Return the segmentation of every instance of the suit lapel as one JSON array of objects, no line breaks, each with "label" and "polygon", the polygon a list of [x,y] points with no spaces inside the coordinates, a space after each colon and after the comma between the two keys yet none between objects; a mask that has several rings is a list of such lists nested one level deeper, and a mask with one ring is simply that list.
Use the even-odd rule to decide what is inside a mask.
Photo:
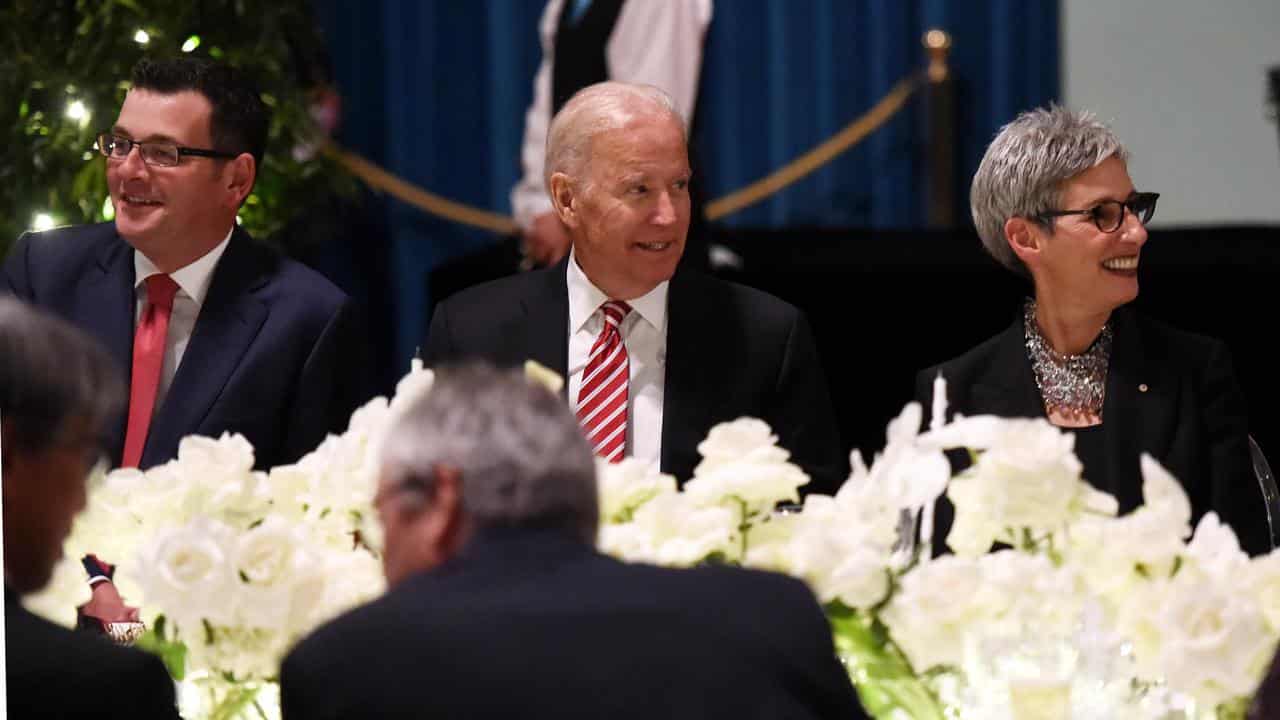
[{"label": "suit lapel", "polygon": [[522,308],[525,318],[524,326],[525,338],[520,347],[526,348],[529,358],[555,371],[566,380],[562,395],[567,393],[567,367],[569,320],[567,283],[566,278],[568,257],[549,270],[539,273],[540,277],[533,279],[535,284],[532,295],[522,299]]},{"label": "suit lapel", "polygon": [[668,472],[676,463],[675,448],[689,446],[688,438],[696,437],[710,428],[697,426],[704,414],[700,412],[708,380],[700,376],[700,368],[717,368],[716,362],[706,357],[721,345],[715,335],[721,326],[710,317],[710,310],[705,303],[698,302],[698,275],[679,269],[670,282],[668,296],[666,351],[661,438],[661,469]]},{"label": "suit lapel", "polygon": [[149,458],[153,448],[175,447],[182,435],[197,431],[264,323],[268,313],[267,306],[253,293],[267,281],[248,235],[237,228],[224,255],[215,269],[208,294],[197,318],[193,333],[163,404],[152,421],[144,455],[144,465],[161,458]]},{"label": "suit lapel", "polygon": [[1023,322],[1020,317],[1001,335],[990,366],[975,384],[973,391],[973,406],[984,408],[984,412],[1004,417],[1046,417],[1045,412],[1025,346]]},{"label": "suit lapel", "polygon": [[1162,433],[1164,420],[1174,416],[1177,388],[1174,383],[1158,374],[1158,369],[1148,362],[1139,323],[1131,310],[1123,308],[1114,312],[1112,322],[1114,337],[1111,363],[1109,367],[1103,417],[1106,434],[1106,452],[1115,489],[1122,509],[1136,508],[1142,502],[1139,455],[1143,451],[1161,458],[1167,449]]},{"label": "suit lapel", "polygon": [[[120,238],[115,242],[106,244],[98,256],[98,263],[101,273],[85,280],[79,299],[82,305],[76,309],[75,317],[85,319],[78,323],[81,327],[89,328],[107,348],[120,367],[127,391],[131,380],[132,353],[136,299],[134,291],[135,273],[132,248]],[[115,462],[119,462],[124,440],[125,422],[122,414],[121,422],[113,424],[107,447]]]}]

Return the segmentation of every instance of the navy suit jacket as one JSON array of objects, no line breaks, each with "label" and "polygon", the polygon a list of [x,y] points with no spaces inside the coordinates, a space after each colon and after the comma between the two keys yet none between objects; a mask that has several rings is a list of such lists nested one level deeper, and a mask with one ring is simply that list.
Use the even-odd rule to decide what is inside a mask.
[{"label": "navy suit jacket", "polygon": [[[1111,314],[1114,337],[1103,409],[1101,452],[1096,456],[1080,455],[1087,481],[1116,497],[1121,514],[1135,509],[1143,502],[1139,456],[1147,452],[1178,478],[1188,495],[1194,512],[1193,523],[1211,509],[1232,526],[1246,550],[1256,555],[1269,549],[1264,500],[1252,467],[1247,443],[1248,421],[1244,398],[1234,378],[1229,352],[1222,341],[1182,331],[1123,307]],[[991,414],[1007,417],[1046,417],[1024,341],[1021,313],[1007,330],[959,357],[919,373],[915,396],[930,408],[933,380],[940,371],[946,380],[949,414]],[[938,509],[934,547],[942,547],[954,511],[944,498]]]},{"label": "navy suit jacket", "polygon": [[285,659],[281,673],[282,710],[285,720],[433,718],[676,719],[857,718],[860,710],[848,676],[835,656],[830,628],[813,594],[798,580],[780,575],[720,566],[682,570],[626,564],[600,554],[562,530],[507,528],[482,529],[457,557],[438,568],[410,578],[374,602],[347,613],[303,640]]},{"label": "navy suit jacket", "polygon": [[133,720],[179,720],[173,682],[157,656],[131,648],[117,647],[103,637],[73,632],[34,615],[22,606],[17,595],[5,586],[5,627],[7,698],[0,698],[8,713],[7,717],[19,720],[30,718],[85,718]]},{"label": "navy suit jacket", "polygon": [[[681,267],[669,283],[667,345],[661,438],[661,470],[687,481],[700,459],[696,447],[713,425],[749,415],[766,421],[795,461],[812,477],[804,491],[833,493],[848,475],[847,456],[841,450],[831,400],[808,322],[797,308],[758,290],[724,281]],[[552,268],[511,276],[465,290],[441,304],[434,313],[423,353],[427,365],[479,357],[502,366],[518,366],[531,358],[567,378],[569,322],[565,259]]]},{"label": "navy suit jacket", "polygon": [[[343,430],[364,389],[348,300],[343,292],[315,272],[253,241],[245,231],[236,228],[215,270],[191,338],[163,403],[155,410],[140,464],[143,469],[175,458],[181,437],[192,434],[216,437],[225,432],[241,433],[254,445],[257,468],[290,463],[316,447],[328,433]],[[0,289],[61,315],[99,340],[117,360],[127,384],[131,367],[135,309],[134,252],[110,223],[23,234],[5,261]],[[105,442],[114,466],[121,461],[126,418],[124,414]]]}]

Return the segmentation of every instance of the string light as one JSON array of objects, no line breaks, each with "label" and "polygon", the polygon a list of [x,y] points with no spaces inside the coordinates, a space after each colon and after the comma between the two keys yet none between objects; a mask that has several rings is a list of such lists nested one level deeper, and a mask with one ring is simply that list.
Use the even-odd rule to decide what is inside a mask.
[{"label": "string light", "polygon": [[67,104],[66,114],[67,118],[77,122],[81,128],[87,126],[91,116],[91,114],[83,102],[79,100],[74,100]]},{"label": "string light", "polygon": [[104,220],[108,221],[113,220],[115,216],[114,207],[111,197],[108,195],[105,199],[101,210],[101,214]]},{"label": "string light", "polygon": [[181,52],[189,53],[199,47],[201,41],[200,37],[196,35],[191,35],[184,43],[181,47]]},{"label": "string light", "polygon": [[141,45],[145,45],[149,43],[150,37],[146,31],[142,29],[138,29],[133,37],[134,41]]},{"label": "string light", "polygon": [[56,223],[54,219],[49,213],[38,213],[33,217],[32,229],[36,231],[44,231],[54,228]]}]

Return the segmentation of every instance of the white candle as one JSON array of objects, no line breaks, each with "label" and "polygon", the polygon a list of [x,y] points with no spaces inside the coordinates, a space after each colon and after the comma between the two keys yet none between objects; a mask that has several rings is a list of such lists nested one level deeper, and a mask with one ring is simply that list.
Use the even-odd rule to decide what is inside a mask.
[{"label": "white candle", "polygon": [[946,394],[946,382],[940,371],[933,382],[932,414],[929,429],[936,430],[942,427],[946,422],[947,397]]}]

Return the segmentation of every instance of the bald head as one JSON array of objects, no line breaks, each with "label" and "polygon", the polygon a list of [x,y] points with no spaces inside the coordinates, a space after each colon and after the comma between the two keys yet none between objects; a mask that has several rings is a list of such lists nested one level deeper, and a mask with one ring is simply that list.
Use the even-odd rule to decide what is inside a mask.
[{"label": "bald head", "polygon": [[671,118],[686,134],[685,140],[687,145],[687,130],[684,119],[671,97],[655,86],[609,81],[591,85],[572,96],[554,117],[548,132],[546,147],[545,177],[546,187],[551,188],[550,176],[558,172],[574,177],[582,177],[591,160],[591,140],[600,133],[622,128],[639,119],[656,116]]}]

